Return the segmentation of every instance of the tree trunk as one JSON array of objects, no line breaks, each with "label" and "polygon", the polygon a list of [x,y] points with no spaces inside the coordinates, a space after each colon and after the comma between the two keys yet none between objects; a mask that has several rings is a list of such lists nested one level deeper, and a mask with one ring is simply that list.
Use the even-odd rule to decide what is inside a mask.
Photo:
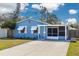
[{"label": "tree trunk", "polygon": [[8,34],[7,32],[8,38],[13,38],[13,31],[15,30],[8,29]]}]

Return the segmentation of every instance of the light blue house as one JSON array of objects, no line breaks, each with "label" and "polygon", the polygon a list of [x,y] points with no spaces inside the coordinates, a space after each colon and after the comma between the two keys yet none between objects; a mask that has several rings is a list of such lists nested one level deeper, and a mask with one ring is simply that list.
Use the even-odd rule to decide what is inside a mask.
[{"label": "light blue house", "polygon": [[18,22],[16,25],[16,26],[15,30],[13,34],[14,38],[29,38],[43,40],[41,39],[47,40],[45,39],[52,40],[67,40],[68,38],[68,26],[64,25],[52,25],[47,23],[34,20],[31,18],[29,18]]}]

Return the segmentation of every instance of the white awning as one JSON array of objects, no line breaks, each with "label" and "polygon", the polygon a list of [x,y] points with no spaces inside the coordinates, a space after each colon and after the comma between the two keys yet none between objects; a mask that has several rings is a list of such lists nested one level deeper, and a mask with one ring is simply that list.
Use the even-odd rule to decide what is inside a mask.
[{"label": "white awning", "polygon": [[36,30],[37,28],[37,26],[33,26],[32,25],[31,30]]},{"label": "white awning", "polygon": [[21,26],[17,28],[17,30],[21,30],[25,27],[23,26]]}]

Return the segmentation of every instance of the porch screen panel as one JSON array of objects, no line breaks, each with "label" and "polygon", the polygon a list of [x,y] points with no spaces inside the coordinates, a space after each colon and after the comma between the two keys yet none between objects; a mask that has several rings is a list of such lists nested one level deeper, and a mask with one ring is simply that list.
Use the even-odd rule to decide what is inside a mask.
[{"label": "porch screen panel", "polygon": [[65,36],[65,26],[60,26],[59,29],[59,36]]},{"label": "porch screen panel", "polygon": [[57,33],[57,28],[53,28],[53,36],[57,36],[58,32]]},{"label": "porch screen panel", "polygon": [[48,36],[53,36],[53,29],[52,28],[48,28]]},{"label": "porch screen panel", "polygon": [[48,28],[48,36],[57,36],[58,35],[57,28]]}]

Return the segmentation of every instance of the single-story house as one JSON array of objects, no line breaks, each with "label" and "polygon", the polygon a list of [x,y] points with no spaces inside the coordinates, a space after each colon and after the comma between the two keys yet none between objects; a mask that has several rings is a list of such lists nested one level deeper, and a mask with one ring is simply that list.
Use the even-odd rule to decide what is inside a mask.
[{"label": "single-story house", "polygon": [[14,31],[13,36],[15,38],[29,38],[43,40],[41,39],[47,40],[45,39],[52,40],[67,40],[68,38],[68,26],[66,25],[53,25],[43,22],[35,20],[31,19],[33,18],[27,18],[29,19],[22,20],[18,22],[17,21],[16,27]]}]

